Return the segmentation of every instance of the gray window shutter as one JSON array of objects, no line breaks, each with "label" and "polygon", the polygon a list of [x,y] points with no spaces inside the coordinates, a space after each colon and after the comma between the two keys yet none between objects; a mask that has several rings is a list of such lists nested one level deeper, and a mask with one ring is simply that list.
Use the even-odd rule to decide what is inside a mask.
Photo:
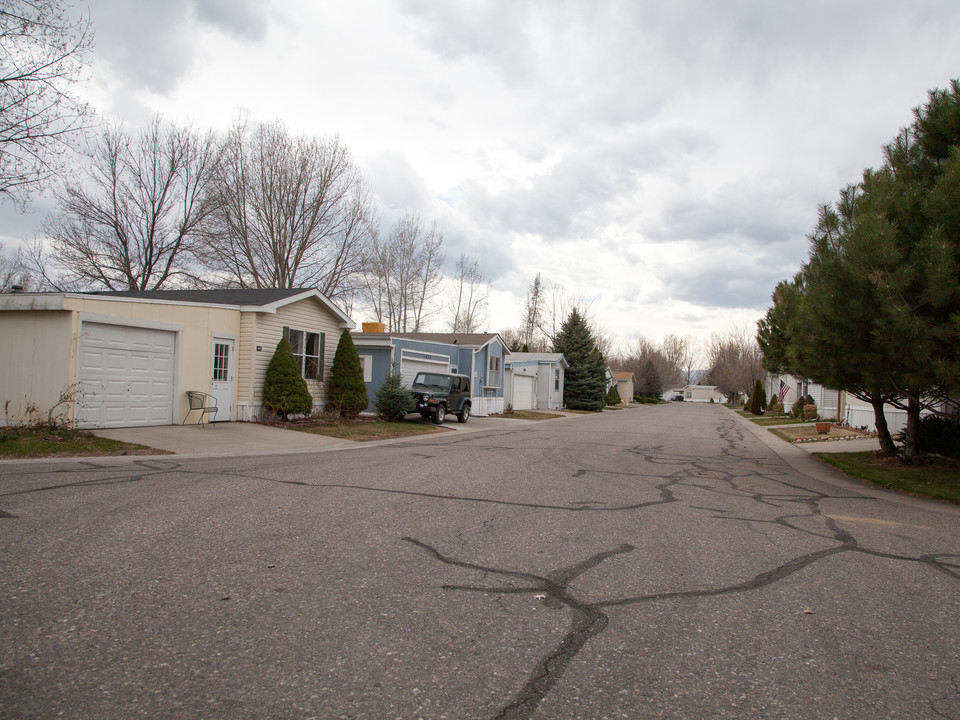
[{"label": "gray window shutter", "polygon": [[318,380],[322,381],[325,376],[325,333],[319,333],[319,346],[318,357],[319,375]]}]

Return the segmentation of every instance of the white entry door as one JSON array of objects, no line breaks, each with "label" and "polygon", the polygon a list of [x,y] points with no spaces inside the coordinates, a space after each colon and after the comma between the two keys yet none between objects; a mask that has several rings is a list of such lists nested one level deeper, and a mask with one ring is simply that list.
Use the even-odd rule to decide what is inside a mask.
[{"label": "white entry door", "polygon": [[213,337],[210,394],[216,398],[218,410],[215,416],[211,416],[216,422],[229,421],[233,418],[235,363],[235,341],[230,338]]}]

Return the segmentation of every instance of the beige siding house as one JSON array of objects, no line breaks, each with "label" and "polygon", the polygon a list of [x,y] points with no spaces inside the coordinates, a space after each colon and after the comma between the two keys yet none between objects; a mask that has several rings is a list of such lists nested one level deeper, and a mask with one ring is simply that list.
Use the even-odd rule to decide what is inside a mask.
[{"label": "beige siding house", "polygon": [[199,412],[190,416],[186,391],[199,391],[217,398],[216,421],[257,419],[262,411],[262,389],[266,368],[281,337],[289,338],[317,408],[323,405],[329,368],[341,331],[354,326],[348,317],[317,290],[300,288],[283,290],[200,290],[128,292],[16,294],[0,295],[0,400],[4,409],[3,424],[31,421],[52,412],[81,427],[118,427],[174,424],[199,420]]},{"label": "beige siding house", "polygon": [[621,401],[621,405],[633,402],[635,391],[635,386],[634,375],[632,372],[620,371],[610,371],[608,379],[608,388],[616,385]]},{"label": "beige siding house", "polygon": [[687,385],[678,391],[687,402],[707,402],[726,403],[726,397],[719,391],[717,386],[703,385]]}]

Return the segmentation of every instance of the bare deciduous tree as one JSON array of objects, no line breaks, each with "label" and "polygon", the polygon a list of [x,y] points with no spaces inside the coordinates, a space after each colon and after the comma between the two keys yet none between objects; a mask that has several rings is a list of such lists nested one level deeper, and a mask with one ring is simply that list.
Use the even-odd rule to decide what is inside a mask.
[{"label": "bare deciduous tree", "polygon": [[689,336],[683,338],[669,333],[662,341],[662,352],[671,365],[681,377],[678,378],[685,384],[691,384],[694,367],[698,362],[700,353],[696,338]]},{"label": "bare deciduous tree", "polygon": [[384,323],[392,332],[418,332],[424,329],[430,314],[430,304],[441,288],[443,279],[440,268],[443,262],[442,248],[443,236],[434,220],[429,228],[425,228],[418,214],[407,210],[401,217],[385,241],[375,236],[365,260],[365,279],[363,294],[378,321]]},{"label": "bare deciduous tree", "polygon": [[487,299],[489,295],[489,284],[484,278],[479,267],[479,258],[469,259],[465,253],[461,252],[456,268],[457,276],[452,280],[453,290],[450,294],[447,309],[451,320],[450,325],[451,331],[455,333],[478,333],[487,320]]},{"label": "bare deciduous tree", "polygon": [[670,389],[676,387],[683,380],[683,373],[675,358],[671,358],[665,348],[667,341],[666,337],[663,344],[659,344],[645,337],[640,337],[627,353],[612,360],[611,366],[620,371],[633,372],[638,388],[640,385],[640,380],[644,375],[646,364],[651,362],[665,388]]},{"label": "bare deciduous tree", "polygon": [[61,167],[60,161],[69,137],[84,126],[90,108],[72,92],[80,79],[92,41],[89,18],[73,14],[73,4],[65,0],[0,0],[0,194],[22,207],[31,191],[40,186]]},{"label": "bare deciduous tree", "polygon": [[523,315],[519,329],[522,347],[526,347],[530,352],[545,351],[552,340],[548,341],[544,336],[543,325],[545,305],[544,289],[542,284],[540,272],[536,276],[528,290],[528,294],[524,306]]},{"label": "bare deciduous tree", "polygon": [[373,217],[369,195],[358,168],[338,137],[322,139],[291,136],[283,124],[276,122],[249,129],[245,122],[237,122],[225,144],[216,183],[216,210],[207,226],[208,251],[206,258],[212,269],[224,274],[232,286],[262,288],[316,287],[329,298],[339,300],[350,296],[360,281],[364,252],[371,238]]},{"label": "bare deciduous tree", "polygon": [[25,268],[22,255],[22,251],[18,249],[12,256],[5,251],[4,243],[0,242],[0,293],[10,293],[16,288],[23,290],[30,290],[32,279],[30,272]]},{"label": "bare deciduous tree", "polygon": [[706,353],[709,366],[707,378],[709,383],[717,386],[720,391],[732,399],[738,395],[748,396],[752,391],[755,380],[762,376],[762,354],[753,334],[747,328],[733,328],[724,332],[712,334],[707,346]]},{"label": "bare deciduous tree", "polygon": [[195,285],[198,277],[191,264],[201,238],[198,229],[212,209],[205,195],[217,165],[218,147],[213,133],[200,134],[191,129],[165,124],[156,116],[135,139],[121,127],[108,127],[89,147],[79,174],[56,191],[60,213],[46,220],[41,228],[52,244],[49,249],[40,244],[33,245],[34,266],[48,285],[58,289],[94,287],[116,290],[153,290],[174,284]]}]

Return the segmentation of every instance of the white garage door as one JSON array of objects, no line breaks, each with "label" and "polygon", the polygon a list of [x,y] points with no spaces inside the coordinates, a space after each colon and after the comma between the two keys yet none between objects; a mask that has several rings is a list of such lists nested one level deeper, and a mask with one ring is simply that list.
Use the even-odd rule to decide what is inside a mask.
[{"label": "white garage door", "polygon": [[124,427],[174,424],[175,332],[118,325],[84,322],[81,327],[78,349],[79,355],[78,378],[82,396],[78,398],[77,417],[79,427]]},{"label": "white garage door", "polygon": [[400,372],[404,385],[411,387],[418,372],[426,372],[445,373],[449,372],[449,363],[407,358],[401,357]]},{"label": "white garage door", "polygon": [[514,410],[529,410],[534,409],[534,401],[535,377],[516,374],[513,377],[513,406]]}]

